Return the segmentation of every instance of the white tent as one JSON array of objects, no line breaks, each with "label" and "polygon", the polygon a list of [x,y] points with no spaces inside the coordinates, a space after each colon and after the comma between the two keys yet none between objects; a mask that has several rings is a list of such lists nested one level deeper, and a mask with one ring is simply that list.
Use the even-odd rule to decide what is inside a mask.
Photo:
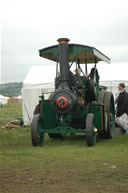
[{"label": "white tent", "polygon": [[[31,122],[33,117],[33,113],[36,106],[39,102],[39,96],[41,96],[43,92],[46,99],[48,97],[50,93],[54,91],[54,84],[55,72],[56,70],[54,64],[53,66],[49,65],[45,66],[43,65],[41,66],[32,66],[32,67],[28,73],[23,83],[22,94],[22,108],[24,124],[26,125],[30,125]],[[47,92],[48,94],[46,94]]]},{"label": "white tent", "polygon": [[1,105],[5,104],[9,103],[8,102],[9,97],[8,97],[1,95],[0,96],[0,104],[3,104]]}]

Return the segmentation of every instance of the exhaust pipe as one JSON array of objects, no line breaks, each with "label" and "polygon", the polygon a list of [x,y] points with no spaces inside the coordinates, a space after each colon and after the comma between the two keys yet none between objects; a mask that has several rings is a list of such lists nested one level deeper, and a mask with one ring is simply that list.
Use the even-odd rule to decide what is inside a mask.
[{"label": "exhaust pipe", "polygon": [[59,89],[65,89],[67,88],[68,90],[69,86],[69,71],[68,56],[68,42],[71,41],[67,38],[61,38],[57,40],[59,43],[59,56],[60,72],[60,82]]}]

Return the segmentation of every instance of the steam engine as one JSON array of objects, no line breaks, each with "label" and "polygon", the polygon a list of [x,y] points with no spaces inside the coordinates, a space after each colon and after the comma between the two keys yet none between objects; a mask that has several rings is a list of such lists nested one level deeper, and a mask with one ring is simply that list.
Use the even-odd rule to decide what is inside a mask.
[{"label": "steam engine", "polygon": [[[44,140],[44,134],[48,133],[49,137],[54,138],[60,138],[70,134],[82,133],[86,133],[87,142],[88,146],[95,145],[96,141],[96,134],[98,133],[99,137],[105,137],[110,138],[113,136],[114,126],[114,103],[113,96],[111,92],[107,92],[99,86],[99,78],[98,71],[96,66],[99,61],[104,61],[108,63],[110,62],[110,59],[96,49],[92,47],[76,44],[69,44],[69,39],[65,38],[59,38],[58,41],[59,45],[53,46],[39,50],[41,57],[52,60],[52,61],[56,61],[56,70],[55,87],[55,91],[50,95],[48,100],[42,95],[39,102],[38,109],[35,110],[34,116],[32,122],[32,127],[31,131],[32,143],[35,146],[42,145]],[[87,69],[87,64],[91,64],[94,63],[94,65],[89,75]],[[71,71],[72,66],[75,66],[74,72]],[[83,66],[85,67],[83,71]]]}]

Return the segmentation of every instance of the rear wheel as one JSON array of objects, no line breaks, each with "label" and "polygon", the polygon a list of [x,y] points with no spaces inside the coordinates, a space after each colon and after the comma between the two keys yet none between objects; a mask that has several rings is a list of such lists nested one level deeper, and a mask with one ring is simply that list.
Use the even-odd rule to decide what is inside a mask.
[{"label": "rear wheel", "polygon": [[39,146],[43,145],[44,139],[44,133],[40,131],[42,120],[41,116],[39,115],[41,114],[38,114],[34,115],[32,122],[31,129],[31,133],[32,145],[35,146]]},{"label": "rear wheel", "polygon": [[113,94],[110,92],[106,92],[105,95],[104,99],[104,103],[106,107],[105,111],[106,115],[106,120],[107,118],[105,129],[105,134],[106,138],[112,138],[114,136],[115,122],[115,116],[114,101]]},{"label": "rear wheel", "polygon": [[112,138],[114,136],[115,122],[115,114],[114,101],[113,94],[110,92],[103,92],[105,91],[101,92],[100,93],[98,101],[98,104],[104,104],[105,106],[104,121],[104,126],[103,131],[99,131],[98,135],[99,135],[100,138]]},{"label": "rear wheel", "polygon": [[87,145],[90,146],[94,146],[96,143],[96,134],[94,130],[94,115],[91,113],[90,112],[87,116],[86,121],[86,131]]}]

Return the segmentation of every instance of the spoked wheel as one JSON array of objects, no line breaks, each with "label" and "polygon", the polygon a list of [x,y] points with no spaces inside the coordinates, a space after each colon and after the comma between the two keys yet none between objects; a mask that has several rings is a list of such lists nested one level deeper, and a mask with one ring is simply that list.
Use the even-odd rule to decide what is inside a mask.
[{"label": "spoked wheel", "polygon": [[90,146],[94,146],[96,143],[96,134],[94,130],[94,115],[91,113],[90,112],[87,116],[86,121],[86,131],[87,145]]},{"label": "spoked wheel", "polygon": [[114,101],[113,94],[110,92],[106,92],[104,98],[104,103],[106,108],[105,111],[107,122],[106,120],[105,131],[105,137],[108,138],[112,138],[114,136],[115,124],[115,114]]},{"label": "spoked wheel", "polygon": [[98,70],[96,68],[92,68],[90,75],[90,92],[91,100],[93,101],[97,101],[99,93],[99,79]]},{"label": "spoked wheel", "polygon": [[32,122],[31,129],[31,133],[32,145],[35,146],[39,146],[43,145],[44,139],[44,134],[45,133],[41,132],[40,127],[41,127],[42,119],[40,115],[41,114],[38,114],[34,115]]},{"label": "spoked wheel", "polygon": [[61,134],[58,134],[50,133],[48,134],[50,138],[56,139],[60,139],[63,138]]},{"label": "spoked wheel", "polygon": [[105,111],[104,122],[104,126],[103,131],[99,131],[98,134],[99,137],[102,138],[112,138],[114,136],[115,124],[115,114],[114,101],[113,94],[110,92],[102,91],[99,93],[98,104],[104,104],[105,106]]}]

